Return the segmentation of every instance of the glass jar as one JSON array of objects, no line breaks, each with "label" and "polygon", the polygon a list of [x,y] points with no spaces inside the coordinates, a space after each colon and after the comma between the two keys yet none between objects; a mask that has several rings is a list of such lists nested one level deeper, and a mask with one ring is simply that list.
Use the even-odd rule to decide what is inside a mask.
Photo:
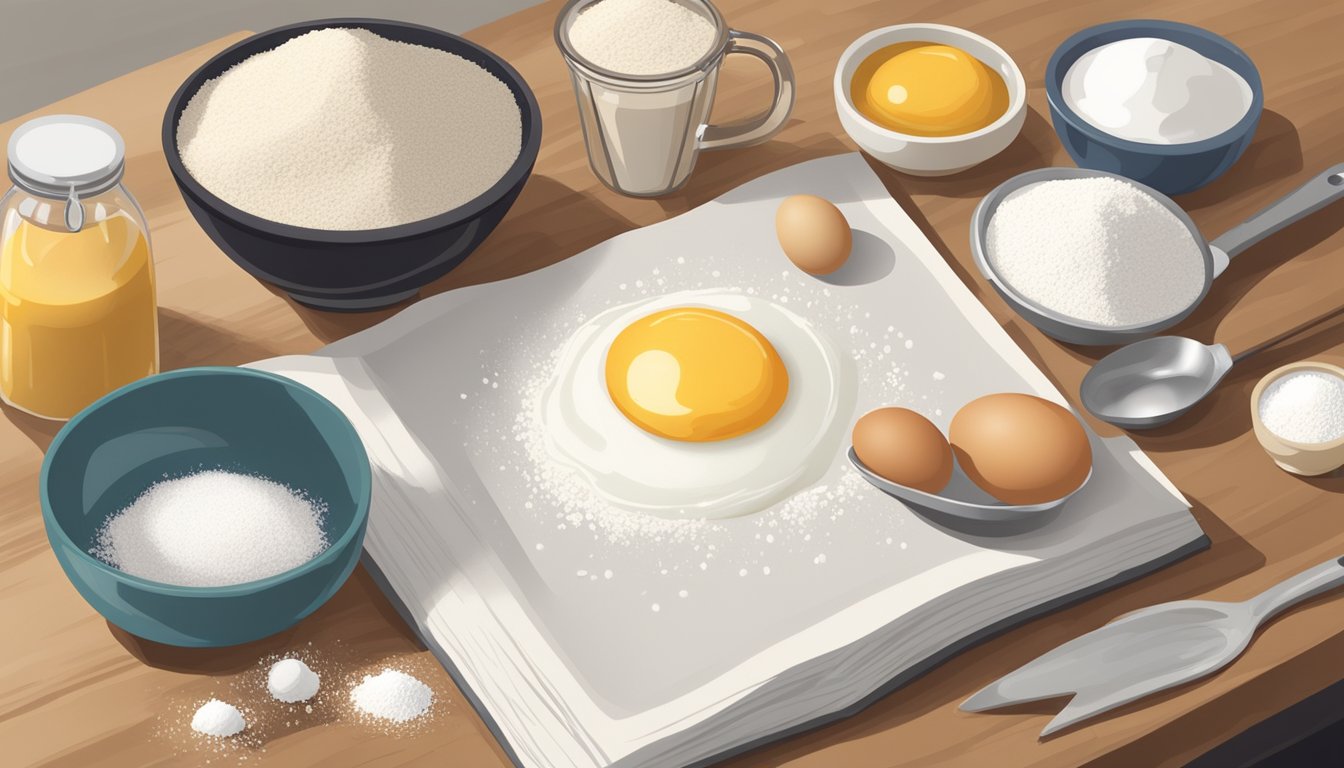
[{"label": "glass jar", "polygon": [[66,420],[104,394],[159,370],[157,310],[154,275],[147,228],[141,210],[121,182],[124,165],[124,144],[114,129],[99,120],[59,114],[30,121],[16,129],[8,144],[9,175],[15,184],[0,200],[0,398],[16,408],[44,418]]}]

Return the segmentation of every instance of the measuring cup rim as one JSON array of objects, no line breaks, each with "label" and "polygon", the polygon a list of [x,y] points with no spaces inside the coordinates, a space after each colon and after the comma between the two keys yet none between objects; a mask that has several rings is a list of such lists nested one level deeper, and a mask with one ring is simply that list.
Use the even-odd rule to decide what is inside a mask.
[{"label": "measuring cup rim", "polygon": [[602,0],[568,0],[557,16],[553,31],[554,39],[569,65],[592,78],[608,84],[655,88],[664,85],[678,84],[684,80],[704,75],[711,69],[711,65],[724,55],[729,43],[731,31],[719,9],[709,0],[686,0],[706,8],[716,26],[717,35],[714,43],[707,52],[691,65],[670,72],[645,75],[625,74],[603,67],[580,54],[572,44],[567,33],[567,22],[579,13],[581,8],[602,2]]},{"label": "measuring cup rim", "polygon": [[[982,275],[1012,307],[1018,314],[1049,335],[1067,342],[1083,344],[1112,344],[1141,339],[1175,325],[1190,315],[1202,302],[1210,290],[1214,276],[1213,256],[1208,242],[1188,214],[1168,196],[1146,185],[1119,174],[1082,168],[1050,167],[1023,172],[1002,182],[982,198],[974,211],[970,226],[970,236],[973,258]],[[1175,215],[1188,229],[1200,249],[1204,263],[1204,284],[1199,294],[1190,305],[1178,313],[1154,322],[1121,326],[1111,326],[1073,318],[1040,305],[1024,296],[994,270],[988,256],[985,237],[992,214],[1008,195],[1031,184],[1053,180],[1099,177],[1113,178],[1133,185],[1151,196]]]}]

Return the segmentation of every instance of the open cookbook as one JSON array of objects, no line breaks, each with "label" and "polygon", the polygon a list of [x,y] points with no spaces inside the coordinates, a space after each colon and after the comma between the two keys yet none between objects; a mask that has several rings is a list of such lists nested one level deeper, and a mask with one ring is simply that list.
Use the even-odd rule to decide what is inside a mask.
[{"label": "open cookbook", "polygon": [[[368,450],[376,478],[366,545],[366,563],[428,647],[439,657],[516,761],[523,766],[679,766],[701,764],[853,711],[984,637],[1065,603],[1153,570],[1208,545],[1185,500],[1130,440],[1092,435],[1093,479],[1057,515],[1015,532],[962,531],[927,519],[866,484],[845,460],[849,430],[859,415],[884,404],[914,408],[945,429],[958,407],[983,394],[1016,390],[1068,404],[965,287],[858,154],[811,161],[761,177],[683,215],[619,236],[560,263],[520,277],[434,296],[371,329],[312,354],[256,362],[325,395],[351,418]],[[600,335],[612,317],[661,300],[695,305],[704,296],[740,296],[784,308],[839,353],[837,366],[814,365],[777,342],[790,373],[790,398],[808,398],[822,380],[837,394],[823,429],[794,439],[811,454],[813,470],[769,508],[735,516],[698,518],[630,511],[609,503],[596,482],[558,457],[545,404],[561,380],[577,414],[609,397],[571,349],[575,340]],[[781,254],[773,221],[782,196],[814,193],[838,204],[854,230],[854,255],[841,271],[823,280],[801,273]],[[695,490],[698,443],[685,443],[677,461],[638,470],[650,487]],[[615,470],[641,456],[637,447],[598,433]],[[746,490],[763,481],[759,465],[746,460],[737,483]],[[717,443],[716,468],[735,466],[737,446]]]}]

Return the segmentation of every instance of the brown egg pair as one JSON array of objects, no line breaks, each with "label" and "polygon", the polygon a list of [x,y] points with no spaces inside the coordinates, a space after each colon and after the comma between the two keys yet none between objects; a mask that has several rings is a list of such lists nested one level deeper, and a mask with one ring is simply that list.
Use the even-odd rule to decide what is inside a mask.
[{"label": "brown egg pair", "polygon": [[892,407],[876,409],[857,420],[852,435],[854,451],[865,466],[891,482],[930,493],[940,493],[950,480],[955,461],[976,485],[1006,504],[1034,504],[1056,500],[1079,488],[1091,469],[1091,451],[1086,432],[1073,413],[1052,402],[1026,394],[1008,393],[983,396],[967,404],[953,417],[947,438],[930,420],[911,410]]}]

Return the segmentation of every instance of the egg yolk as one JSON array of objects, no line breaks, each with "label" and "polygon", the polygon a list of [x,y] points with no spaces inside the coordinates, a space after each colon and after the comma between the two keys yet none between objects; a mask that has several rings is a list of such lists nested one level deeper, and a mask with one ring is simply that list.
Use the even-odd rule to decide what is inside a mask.
[{"label": "egg yolk", "polygon": [[607,353],[605,371],[607,390],[616,407],[638,427],[657,436],[680,441],[705,442],[731,438],[753,431],[769,421],[782,405],[788,392],[788,374],[778,353],[763,335],[748,323],[724,312],[700,307],[684,307],[659,311],[631,323],[616,336]]},{"label": "egg yolk", "polygon": [[989,126],[1007,111],[1008,98],[1006,85],[1001,76],[970,54],[953,46],[918,42],[898,44],[878,50],[862,62],[852,81],[851,96],[856,107],[865,117],[891,130],[912,135],[930,137],[961,135]]}]

